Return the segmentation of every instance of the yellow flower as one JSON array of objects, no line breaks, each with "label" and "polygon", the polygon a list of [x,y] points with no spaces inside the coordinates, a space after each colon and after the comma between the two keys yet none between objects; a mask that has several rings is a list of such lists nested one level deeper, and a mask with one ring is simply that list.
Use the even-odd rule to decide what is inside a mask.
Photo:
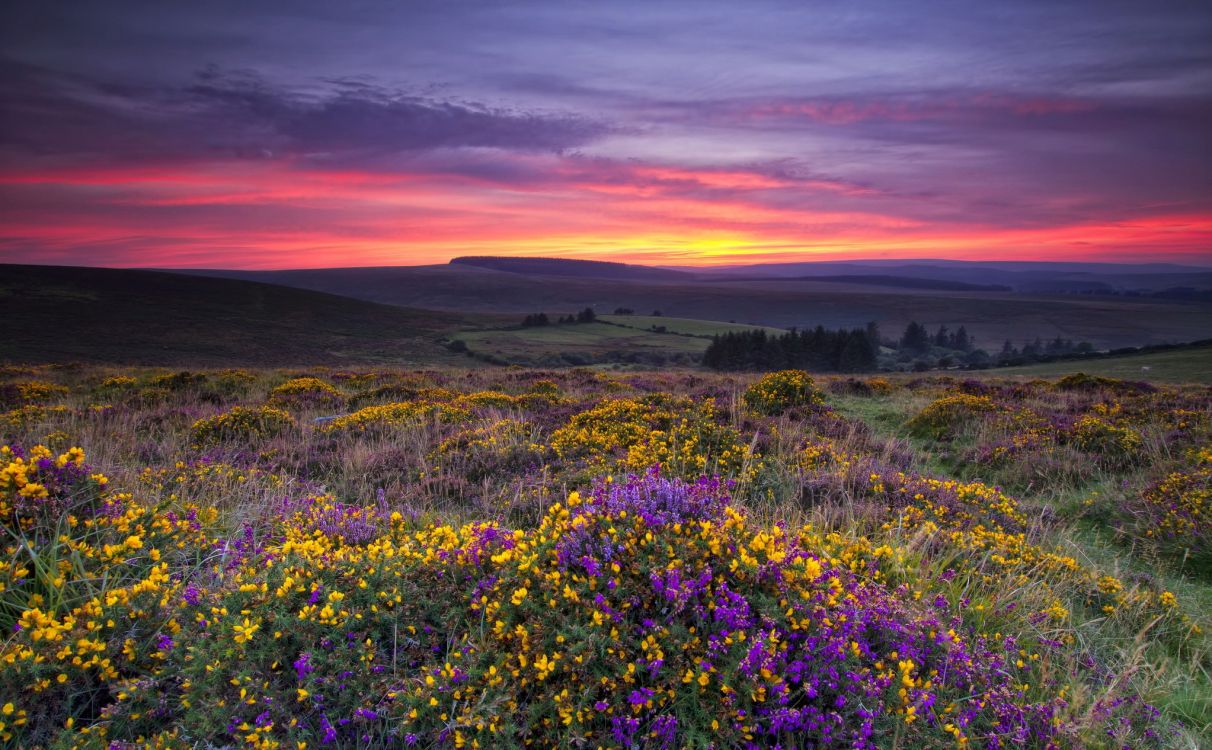
[{"label": "yellow flower", "polygon": [[235,641],[238,643],[245,643],[251,640],[256,631],[260,628],[259,624],[251,623],[249,619],[245,618],[242,624],[238,624],[233,627],[235,634]]}]

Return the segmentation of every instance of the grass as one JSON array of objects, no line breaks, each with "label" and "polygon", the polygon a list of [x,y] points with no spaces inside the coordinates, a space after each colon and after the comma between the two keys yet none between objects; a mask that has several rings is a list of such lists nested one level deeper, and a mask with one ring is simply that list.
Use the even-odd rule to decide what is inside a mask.
[{"label": "grass", "polygon": [[511,363],[552,366],[593,363],[606,360],[625,361],[629,358],[655,357],[664,360],[675,358],[686,364],[698,358],[710,342],[703,338],[662,333],[603,322],[596,322],[513,329],[498,329],[455,333],[453,338],[463,341],[473,353],[491,356]]},{"label": "grass", "polygon": [[785,329],[769,327],[765,327],[718,321],[658,316],[632,315],[600,315],[598,320],[620,326],[645,330],[656,328],[664,328],[668,333],[707,338],[719,334],[748,331],[761,328],[771,335],[785,334]]},{"label": "grass", "polygon": [[[451,337],[465,343],[472,353],[515,364],[547,366],[574,365],[607,362],[672,362],[684,365],[696,362],[715,334],[733,331],[752,330],[754,326],[715,321],[657,316],[602,315],[593,323],[572,324],[459,332]],[[769,333],[780,333],[782,329],[766,328]]]},{"label": "grass", "polygon": [[1161,352],[1115,356],[1087,360],[1047,363],[1017,367],[1001,368],[987,373],[999,377],[1008,375],[1053,378],[1078,372],[1127,380],[1139,380],[1172,383],[1199,383],[1212,385],[1212,345]]}]

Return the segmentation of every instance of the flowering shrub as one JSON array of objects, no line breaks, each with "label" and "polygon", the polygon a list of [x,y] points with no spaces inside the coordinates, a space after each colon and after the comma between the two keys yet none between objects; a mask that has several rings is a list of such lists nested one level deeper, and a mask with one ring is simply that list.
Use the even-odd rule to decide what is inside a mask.
[{"label": "flowering shrub", "polygon": [[22,431],[29,430],[32,426],[57,416],[67,415],[70,411],[66,406],[60,406],[27,405],[4,413],[0,413],[0,429],[4,430],[5,434],[15,435]]},{"label": "flowering shrub", "polygon": [[[104,707],[6,694],[22,712],[42,711],[41,732],[61,731],[104,743],[130,741],[169,724],[191,743],[269,747],[377,744],[468,747],[597,745],[679,747],[694,743],[761,748],[784,742],[873,747],[891,733],[919,743],[999,746],[1005,741],[1042,746],[1064,740],[1063,703],[1042,690],[1033,663],[1022,661],[1014,641],[965,636],[936,609],[855,572],[810,545],[811,534],[750,525],[715,480],[688,484],[650,474],[554,505],[534,531],[506,531],[490,524],[409,529],[400,514],[314,499],[284,507],[278,520],[256,544],[237,544],[197,583],[174,583],[162,565],[112,603],[92,599],[73,620],[29,609],[14,643],[7,647],[27,679],[71,668],[68,655],[86,652],[84,672],[116,690],[92,694]],[[117,611],[125,615],[80,641],[75,634]],[[40,692],[58,694],[62,684],[51,678]]]},{"label": "flowering shrub", "polygon": [[178,514],[136,503],[127,496],[107,493],[107,478],[88,469],[83,452],[75,448],[57,457],[40,445],[24,454],[19,448],[0,446],[0,527],[24,539],[22,546],[4,548],[8,559],[0,563],[0,628],[13,635],[0,649],[4,680],[0,678],[1,739],[18,747],[37,746],[66,725],[101,719],[100,708],[114,699],[123,684],[145,678],[160,666],[156,639],[170,638],[180,627],[167,603],[176,586],[169,571],[188,570],[188,563],[211,546],[203,526],[216,518],[214,512],[187,507]]},{"label": "flowering shrub", "polygon": [[297,377],[282,383],[271,390],[269,403],[276,406],[289,406],[313,408],[331,408],[344,404],[344,398],[334,386],[316,377]]},{"label": "flowering shrub", "polygon": [[554,431],[551,437],[551,447],[559,458],[582,463],[593,472],[618,470],[635,472],[659,463],[671,475],[691,477],[713,472],[736,477],[752,458],[749,447],[741,441],[737,430],[719,424],[719,415],[713,399],[696,402],[689,399],[666,396],[652,396],[635,399],[609,399],[590,409],[573,416],[566,425]]},{"label": "flowering shrub", "polygon": [[286,412],[276,408],[267,406],[252,408],[238,406],[227,412],[195,421],[191,429],[191,434],[195,444],[202,446],[241,441],[254,441],[280,435],[295,424],[293,418]]},{"label": "flowering shrub", "polygon": [[1140,512],[1133,520],[1138,533],[1173,555],[1189,562],[1192,570],[1212,577],[1212,446],[1195,452],[1195,467],[1190,470],[1173,472],[1147,488],[1142,494]]},{"label": "flowering shrub", "polygon": [[449,423],[465,421],[470,415],[465,409],[447,404],[441,404],[428,401],[419,400],[415,401],[365,407],[351,414],[342,416],[324,423],[323,430],[330,432],[365,432],[389,430],[394,428],[415,426],[436,420]]},{"label": "flowering shrub", "polygon": [[41,404],[68,394],[69,390],[64,386],[43,381],[24,381],[20,382],[0,384],[0,406],[13,406],[35,404]]},{"label": "flowering shrub", "polygon": [[[1051,382],[930,377],[902,383],[888,399],[859,401],[882,390],[863,379],[829,380],[840,398],[836,408],[772,399],[771,418],[745,404],[740,375],[485,370],[331,372],[319,379],[390,401],[297,425],[281,408],[246,406],[210,417],[225,400],[261,405],[289,377],[316,392],[303,372],[243,372],[224,387],[222,373],[202,373],[140,391],[153,372],[114,385],[112,403],[89,404],[111,372],[55,371],[71,390],[65,405],[27,404],[0,417],[0,555],[0,748],[66,748],[635,747],[1193,747],[1212,712],[1207,679],[1208,517],[1212,390],[1193,387],[1058,388]],[[907,441],[902,419],[933,399],[936,411],[940,447]],[[103,445],[108,478],[89,468],[80,448]],[[35,368],[5,376],[40,379],[49,368]]]},{"label": "flowering shrub", "polygon": [[824,404],[824,395],[807,372],[800,370],[784,370],[765,375],[755,383],[748,387],[743,396],[744,403],[751,410],[758,414],[770,416],[782,414],[795,407]]},{"label": "flowering shrub", "polygon": [[937,439],[952,439],[965,427],[974,424],[985,415],[999,412],[1001,408],[987,396],[981,396],[966,394],[958,394],[941,398],[931,403],[906,423],[907,429],[916,436]]},{"label": "flowering shrub", "polygon": [[1081,449],[1087,452],[1098,454],[1113,462],[1129,462],[1138,457],[1142,442],[1141,434],[1129,427],[1119,427],[1095,416],[1087,415],[1077,421],[1073,428],[1072,437],[1075,444]]}]

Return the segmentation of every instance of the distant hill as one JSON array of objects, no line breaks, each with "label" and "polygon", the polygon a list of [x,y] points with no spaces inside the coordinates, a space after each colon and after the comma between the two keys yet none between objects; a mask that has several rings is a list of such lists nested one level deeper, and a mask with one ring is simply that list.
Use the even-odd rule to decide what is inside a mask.
[{"label": "distant hill", "polygon": [[0,265],[0,362],[95,362],[181,366],[215,366],[380,363],[425,365],[449,362],[467,366],[468,359],[448,352],[438,339],[461,326],[485,321],[458,314],[381,305],[339,296],[253,282],[136,270]]},{"label": "distant hill", "polygon": [[[885,287],[873,284],[846,284],[799,278],[729,279],[723,276],[658,280],[540,275],[503,272],[465,264],[275,271],[193,271],[189,273],[255,280],[345,295],[375,302],[436,310],[510,315],[515,324],[527,313],[569,314],[590,306],[602,315],[624,307],[643,315],[659,310],[664,316],[786,328],[862,326],[874,319],[887,336],[899,335],[911,319],[932,327],[965,325],[981,346],[996,349],[1008,338],[1018,347],[1039,337],[1047,341],[1058,336],[1107,348],[1190,341],[1206,337],[1212,302],[1079,294],[1040,296],[1008,292]],[[880,276],[899,276],[899,272],[884,266]],[[943,280],[977,284],[968,277]]]},{"label": "distant hill", "polygon": [[878,284],[872,279],[924,279],[968,284],[1005,286],[1019,293],[1038,294],[1083,294],[1150,293],[1178,286],[1212,289],[1212,268],[1159,263],[1149,264],[1131,264],[1022,261],[1018,262],[925,260],[868,260],[864,261],[830,261],[741,265],[694,269],[699,277],[720,279],[757,278],[781,279],[808,278],[823,280],[845,276],[853,277],[856,283]]},{"label": "distant hill", "polygon": [[921,289],[947,291],[1010,292],[1012,287],[1000,284],[979,284],[952,280],[881,275],[826,275],[824,276],[810,276],[802,278],[823,282],[844,283],[853,283],[911,289]]},{"label": "distant hill", "polygon": [[694,274],[679,271],[624,263],[568,259],[481,256],[467,256],[451,259],[450,264],[470,266],[518,274],[637,280],[671,281],[692,279]]}]

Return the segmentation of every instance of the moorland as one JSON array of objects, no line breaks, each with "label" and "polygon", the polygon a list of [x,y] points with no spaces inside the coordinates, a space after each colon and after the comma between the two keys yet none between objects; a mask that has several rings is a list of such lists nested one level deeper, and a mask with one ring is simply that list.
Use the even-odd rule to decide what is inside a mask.
[{"label": "moorland", "polygon": [[1212,394],[1206,386],[1160,385],[1083,375],[1049,379],[812,376],[796,370],[763,375],[500,368],[226,368],[188,371],[91,365],[10,366],[0,373],[0,519],[7,535],[0,564],[0,625],[4,630],[0,740],[8,747],[787,747],[1200,747],[1212,732],[1212,564],[1208,507],[1212,483]]}]

